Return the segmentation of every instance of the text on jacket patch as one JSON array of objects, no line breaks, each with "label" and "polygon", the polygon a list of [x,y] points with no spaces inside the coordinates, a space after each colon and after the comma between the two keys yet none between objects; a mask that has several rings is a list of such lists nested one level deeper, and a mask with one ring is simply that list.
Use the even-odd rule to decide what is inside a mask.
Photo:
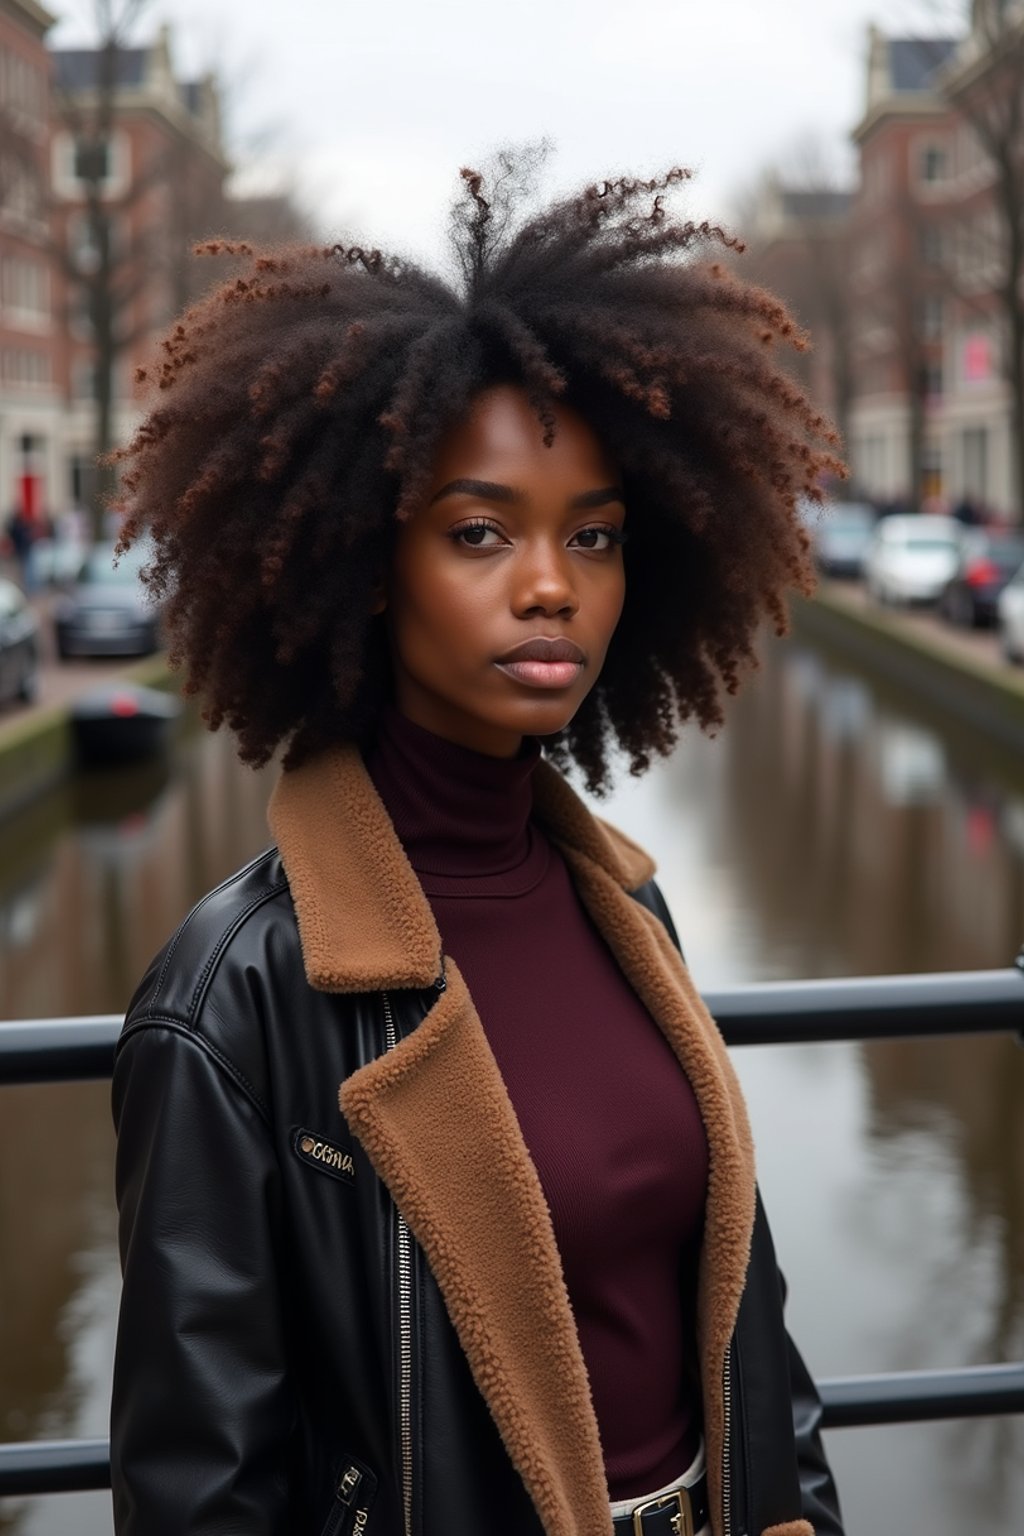
[{"label": "text on jacket patch", "polygon": [[355,1167],[351,1153],[319,1137],[314,1133],[301,1129],[294,1134],[293,1146],[296,1153],[306,1162],[317,1165],[324,1171],[344,1180],[354,1179]]}]

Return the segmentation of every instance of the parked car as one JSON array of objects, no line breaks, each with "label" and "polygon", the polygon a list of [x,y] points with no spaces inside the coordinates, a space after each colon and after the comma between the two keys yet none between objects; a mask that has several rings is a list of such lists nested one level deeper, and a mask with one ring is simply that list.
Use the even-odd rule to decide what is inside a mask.
[{"label": "parked car", "polygon": [[141,569],[150,560],[150,551],[143,547],[133,547],[115,564],[115,543],[95,544],[86,559],[76,583],[67,596],[58,603],[55,615],[57,651],[62,661],[76,656],[143,655],[156,650],[160,643],[159,609],[141,579]]},{"label": "parked car", "polygon": [[76,540],[66,538],[58,539],[47,537],[36,540],[29,550],[28,559],[34,590],[49,586],[66,588],[74,583],[88,554],[88,546]]},{"label": "parked car", "polygon": [[939,612],[951,623],[966,627],[992,626],[996,621],[998,596],[1024,562],[1024,538],[1004,532],[970,529],[963,535],[960,560],[957,569],[939,597]]},{"label": "parked car", "polygon": [[38,693],[39,660],[38,621],[24,594],[14,582],[0,578],[0,702],[15,699],[30,703]]},{"label": "parked car", "polygon": [[1004,587],[997,600],[997,618],[1002,652],[1007,661],[1024,665],[1024,564]]},{"label": "parked car", "polygon": [[880,603],[935,603],[958,565],[964,534],[962,526],[950,517],[926,514],[888,516],[879,521],[864,562],[865,580],[868,594]]},{"label": "parked car", "polygon": [[863,573],[864,562],[874,534],[877,518],[874,510],[868,503],[835,503],[812,532],[814,558],[819,571],[824,575],[836,578],[860,578]]}]

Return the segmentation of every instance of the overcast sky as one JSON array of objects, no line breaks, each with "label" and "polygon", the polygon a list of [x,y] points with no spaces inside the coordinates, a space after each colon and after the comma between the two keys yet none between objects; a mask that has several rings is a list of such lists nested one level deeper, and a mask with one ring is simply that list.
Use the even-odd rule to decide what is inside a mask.
[{"label": "overcast sky", "polygon": [[[556,190],[623,171],[647,173],[679,161],[699,171],[686,207],[702,216],[729,217],[736,194],[772,160],[785,161],[805,134],[817,135],[845,164],[847,131],[862,111],[867,23],[874,17],[905,33],[933,0],[783,0],[436,0],[149,0],[137,36],[151,35],[162,20],[171,23],[176,66],[187,73],[212,67],[226,79],[236,154],[260,140],[264,164],[294,182],[326,235],[366,238],[421,258],[435,259],[442,242],[443,214],[462,164],[475,163],[500,144],[548,137],[556,145],[548,184]],[[50,36],[58,46],[91,40],[87,26],[94,0],[51,0],[65,18]]]}]

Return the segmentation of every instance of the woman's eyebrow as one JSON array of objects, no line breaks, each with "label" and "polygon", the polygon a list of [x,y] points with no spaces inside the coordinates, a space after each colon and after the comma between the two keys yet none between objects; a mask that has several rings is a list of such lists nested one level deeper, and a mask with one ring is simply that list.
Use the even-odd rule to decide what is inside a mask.
[{"label": "woman's eyebrow", "polygon": [[620,488],[612,487],[606,487],[585,492],[572,498],[569,503],[569,509],[574,510],[597,508],[613,502],[624,503],[624,494]]},{"label": "woman's eyebrow", "polygon": [[[527,498],[521,489],[500,483],[467,478],[458,478],[449,482],[437,491],[431,499],[430,506],[449,495],[466,494],[501,504],[522,504]],[[568,504],[570,510],[590,509],[625,500],[621,489],[614,487],[605,487],[587,491],[571,498]]]},{"label": "woman's eyebrow", "polygon": [[469,494],[484,500],[507,504],[520,504],[526,499],[522,491],[508,485],[469,478],[458,478],[449,482],[438,491],[431,499],[430,506],[447,496],[457,494]]}]

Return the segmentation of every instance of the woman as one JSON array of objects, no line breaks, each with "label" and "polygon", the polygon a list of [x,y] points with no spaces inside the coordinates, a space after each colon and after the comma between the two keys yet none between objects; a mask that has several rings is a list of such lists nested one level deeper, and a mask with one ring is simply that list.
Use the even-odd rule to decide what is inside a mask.
[{"label": "woman", "polygon": [[723,233],[671,218],[662,198],[682,177],[607,183],[517,223],[510,164],[495,197],[472,171],[453,225],[461,288],[370,251],[338,249],[253,257],[169,335],[155,381],[165,392],[128,450],[126,543],[149,528],[177,659],[250,764],[286,747],[270,818],[276,846],[202,901],[148,972],[129,1010],[113,1078],[124,1286],[112,1406],[112,1475],[119,1536],[441,1536],[609,1536],[609,1532],[840,1536],[837,1502],[818,1436],[820,1404],[782,1323],[782,1288],[755,1183],[749,1128],[728,1057],[686,971],[646,853],[592,816],[556,769],[572,764],[600,791],[616,746],[638,773],[673,744],[680,719],[715,726],[763,616],[784,627],[783,590],[809,587],[806,541],[792,509],[832,459],[833,433],[771,359],[775,337],[798,339],[778,303],[695,258]]}]

